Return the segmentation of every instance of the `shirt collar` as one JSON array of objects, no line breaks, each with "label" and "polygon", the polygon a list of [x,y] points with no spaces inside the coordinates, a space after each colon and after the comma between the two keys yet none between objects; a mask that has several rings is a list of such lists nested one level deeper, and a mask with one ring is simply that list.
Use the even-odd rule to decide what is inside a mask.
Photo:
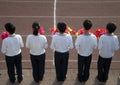
[{"label": "shirt collar", "polygon": [[17,34],[13,33],[15,34],[10,34],[9,37],[13,37]]},{"label": "shirt collar", "polygon": [[67,35],[65,33],[61,34],[62,33],[57,33],[57,35],[63,36]]}]

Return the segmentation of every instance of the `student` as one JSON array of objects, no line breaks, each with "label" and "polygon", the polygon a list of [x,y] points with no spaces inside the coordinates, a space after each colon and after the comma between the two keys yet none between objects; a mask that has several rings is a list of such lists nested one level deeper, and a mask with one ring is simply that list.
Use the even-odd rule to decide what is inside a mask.
[{"label": "student", "polygon": [[57,25],[57,27],[59,31],[59,33],[58,33],[54,35],[53,34],[51,45],[51,47],[54,51],[55,67],[56,71],[56,77],[58,81],[63,81],[67,78],[66,77],[68,66],[69,52],[70,51],[68,50],[73,48],[72,36],[69,34],[65,34],[66,26],[66,24],[62,22],[59,22]]},{"label": "student", "polygon": [[30,49],[30,57],[32,65],[33,75],[34,80],[38,83],[38,82],[43,80],[44,73],[45,69],[45,59],[46,53],[45,55],[46,50],[45,50],[47,47],[48,46],[46,37],[44,35],[40,35],[39,32],[40,26],[38,22],[34,22],[32,25],[33,33],[27,36],[26,45],[26,47]]},{"label": "student", "polygon": [[113,34],[116,29],[116,25],[113,23],[108,23],[106,27],[106,29],[108,33],[104,35],[101,36],[99,40],[99,45],[98,46],[99,52],[98,67],[98,72],[97,79],[101,82],[106,82],[108,78],[108,74],[109,72],[110,66],[112,59],[113,55],[114,57],[114,52],[119,49],[119,44],[118,37],[117,36]]},{"label": "student", "polygon": [[19,34],[15,34],[15,29],[16,29],[14,25],[11,23],[6,23],[5,26],[6,31],[9,32],[9,36],[3,40],[2,45],[1,52],[2,50],[2,52],[5,56],[6,63],[8,72],[9,80],[12,82],[10,83],[15,83],[16,78],[15,77],[15,68],[16,66],[17,78],[18,82],[21,83],[22,79],[23,81],[22,70],[22,61],[21,63],[22,58],[21,51],[21,47],[24,47],[23,41],[21,36]]},{"label": "student", "polygon": [[92,26],[92,22],[90,20],[86,20],[83,22],[84,30],[85,30],[84,34],[78,36],[75,43],[75,46],[78,52],[78,79],[82,84],[82,82],[86,82],[88,80],[89,76],[89,71],[91,63],[92,55],[94,49],[96,49],[97,45],[97,39],[95,35],[89,32],[89,30],[90,30]]}]

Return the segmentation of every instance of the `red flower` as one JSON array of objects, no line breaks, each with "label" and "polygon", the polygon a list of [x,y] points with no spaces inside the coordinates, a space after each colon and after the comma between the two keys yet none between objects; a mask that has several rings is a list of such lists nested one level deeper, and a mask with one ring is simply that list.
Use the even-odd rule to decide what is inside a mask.
[{"label": "red flower", "polygon": [[[68,26],[67,25],[65,32],[67,34],[73,33],[71,34],[75,35],[76,34],[75,30],[74,30]],[[54,35],[55,33],[59,32],[58,29],[54,28],[50,28],[50,32]]]},{"label": "red flower", "polygon": [[85,30],[83,28],[79,30],[78,31],[78,35],[83,34],[84,34]]},{"label": "red flower", "polygon": [[67,28],[65,31],[66,34],[70,34],[70,32]]},{"label": "red flower", "polygon": [[88,31],[94,34],[94,30],[92,29],[91,29]]},{"label": "red flower", "polygon": [[9,33],[7,32],[2,32],[0,36],[2,40],[8,37],[9,35]]},{"label": "red flower", "polygon": [[39,32],[41,35],[45,34],[44,28],[41,26],[39,30]]},{"label": "red flower", "polygon": [[[82,28],[78,30],[79,31],[75,33],[78,33],[77,36],[83,34],[84,34],[85,31],[84,28]],[[90,29],[89,32],[94,33],[94,30],[92,29]]]},{"label": "red flower", "polygon": [[107,33],[107,30],[104,28],[98,28],[95,33],[96,37],[98,38],[102,35]]},{"label": "red flower", "polygon": [[73,28],[71,33],[74,35],[76,34],[76,32]]},{"label": "red flower", "polygon": [[58,33],[58,29],[54,28],[50,28],[50,32],[54,35],[57,31]]}]

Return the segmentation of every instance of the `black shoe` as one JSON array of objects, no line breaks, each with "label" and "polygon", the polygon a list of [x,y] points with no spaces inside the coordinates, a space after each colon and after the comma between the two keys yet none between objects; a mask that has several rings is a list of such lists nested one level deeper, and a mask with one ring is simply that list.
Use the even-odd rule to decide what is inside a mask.
[{"label": "black shoe", "polygon": [[66,78],[67,77],[63,78],[63,81],[67,80],[66,79]]},{"label": "black shoe", "polygon": [[37,83],[39,83],[39,80],[33,80]]},{"label": "black shoe", "polygon": [[67,79],[65,78],[61,79],[58,81],[65,81]]},{"label": "black shoe", "polygon": [[86,83],[87,81],[88,80],[83,80],[83,83]]},{"label": "black shoe", "polygon": [[77,78],[80,83],[84,82],[82,81],[84,80],[78,77]]},{"label": "black shoe", "polygon": [[20,78],[19,80],[18,78],[18,83],[21,83],[23,79],[24,78]]},{"label": "black shoe", "polygon": [[81,83],[84,81],[78,78],[78,81]]},{"label": "black shoe", "polygon": [[96,79],[101,82],[101,79],[97,76],[96,75]]},{"label": "black shoe", "polygon": [[23,76],[19,76],[17,77],[18,83],[21,83],[23,79]]},{"label": "black shoe", "polygon": [[56,79],[59,81],[64,81],[66,79]]},{"label": "black shoe", "polygon": [[100,81],[106,83],[107,80],[102,80]]},{"label": "black shoe", "polygon": [[106,80],[101,79],[97,77],[95,78],[100,82],[104,82],[105,84]]},{"label": "black shoe", "polygon": [[19,80],[18,79],[18,83],[21,83],[23,79]]},{"label": "black shoe", "polygon": [[61,79],[56,79],[59,81],[64,81]]},{"label": "black shoe", "polygon": [[15,80],[13,80],[9,79],[11,83],[15,83]]},{"label": "black shoe", "polygon": [[23,79],[18,79],[18,83],[21,83]]},{"label": "black shoe", "polygon": [[38,79],[41,81],[44,79],[42,78]]}]

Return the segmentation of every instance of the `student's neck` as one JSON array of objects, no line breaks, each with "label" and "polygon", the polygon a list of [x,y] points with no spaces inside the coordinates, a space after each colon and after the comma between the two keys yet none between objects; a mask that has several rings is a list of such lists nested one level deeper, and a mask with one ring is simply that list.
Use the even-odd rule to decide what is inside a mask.
[{"label": "student's neck", "polygon": [[64,32],[62,33],[63,32],[59,32],[60,34],[64,34]]},{"label": "student's neck", "polygon": [[90,33],[89,30],[85,30],[84,34],[87,35],[91,34]]},{"label": "student's neck", "polygon": [[11,37],[15,35],[15,33],[11,34],[8,35],[11,36]]},{"label": "student's neck", "polygon": [[9,35],[14,35],[16,33],[10,34],[9,32]]},{"label": "student's neck", "polygon": [[114,33],[107,33],[107,35],[112,36],[110,35],[114,35]]}]

